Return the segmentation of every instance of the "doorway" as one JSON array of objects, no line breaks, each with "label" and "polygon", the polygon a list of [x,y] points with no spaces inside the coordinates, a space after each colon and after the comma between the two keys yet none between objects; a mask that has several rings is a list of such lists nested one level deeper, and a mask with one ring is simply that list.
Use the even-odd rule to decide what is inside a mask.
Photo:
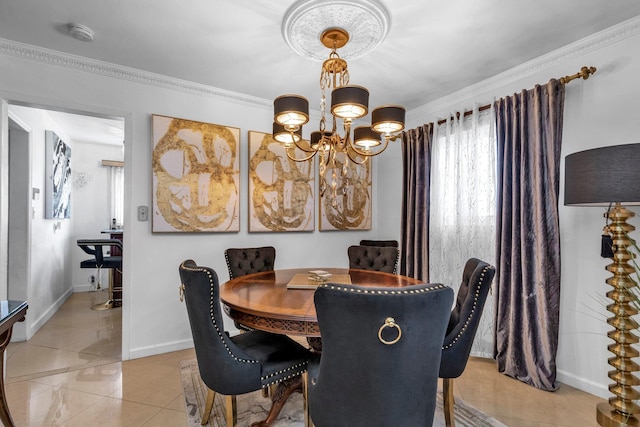
[{"label": "doorway", "polygon": [[[90,277],[96,273],[80,269],[80,260],[88,257],[76,245],[77,238],[109,238],[99,233],[110,228],[111,216],[107,178],[109,172],[98,160],[124,160],[124,117],[100,117],[88,112],[64,112],[54,109],[9,104],[8,109],[8,157],[9,161],[8,204],[7,298],[29,301],[27,321],[16,324],[13,334],[14,339],[8,350],[7,376],[17,377],[46,375],[52,371],[79,369],[87,365],[122,359],[122,331],[121,308],[107,313],[92,312],[90,308],[92,302]],[[72,212],[70,219],[47,219],[44,212],[47,181],[44,171],[45,129],[57,131],[60,137],[69,141],[72,149]],[[109,146],[109,140],[120,139],[117,147]],[[53,365],[49,361],[60,362]]]},{"label": "doorway", "polygon": [[[31,187],[30,170],[30,155],[31,149],[29,136],[30,128],[13,114],[9,114],[8,126],[9,138],[9,188],[8,197],[9,201],[8,224],[7,285],[8,299],[21,300],[27,300],[27,291],[30,280],[30,222],[31,214],[30,201],[28,195]],[[21,341],[26,339],[26,326],[23,322],[19,322],[14,325],[13,332],[14,339]]]}]

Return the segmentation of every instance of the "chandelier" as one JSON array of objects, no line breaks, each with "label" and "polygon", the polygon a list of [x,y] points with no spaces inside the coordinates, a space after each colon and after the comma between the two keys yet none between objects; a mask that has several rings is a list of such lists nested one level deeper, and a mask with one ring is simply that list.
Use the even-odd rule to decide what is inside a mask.
[{"label": "chandelier", "polygon": [[[396,139],[404,128],[405,114],[404,107],[396,105],[381,106],[373,110],[371,116],[371,126],[360,126],[352,128],[354,121],[368,115],[369,90],[361,86],[349,85],[349,74],[346,61],[339,56],[337,49],[345,46],[349,40],[349,33],[341,28],[330,28],[321,33],[320,40],[323,45],[331,50],[328,58],[323,62],[320,79],[321,98],[320,103],[321,116],[318,129],[312,132],[308,141],[302,138],[302,128],[309,120],[309,101],[300,95],[282,95],[274,100],[273,138],[284,146],[288,158],[298,162],[309,161],[318,155],[319,160],[320,194],[322,197],[330,185],[335,198],[337,175],[336,170],[340,168],[342,180],[348,179],[350,164],[363,165],[372,157],[380,154],[386,149],[390,141]],[[329,107],[330,116],[327,124],[327,95],[329,91],[331,96]],[[327,183],[325,176],[328,169],[332,169],[331,185]],[[338,153],[343,153],[342,167],[338,167]],[[296,156],[296,148],[304,154],[300,157]],[[338,129],[341,120],[343,129]]]}]

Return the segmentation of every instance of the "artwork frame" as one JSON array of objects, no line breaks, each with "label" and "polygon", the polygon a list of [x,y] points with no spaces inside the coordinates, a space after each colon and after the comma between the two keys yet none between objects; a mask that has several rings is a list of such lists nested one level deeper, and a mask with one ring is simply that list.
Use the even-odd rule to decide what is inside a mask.
[{"label": "artwork frame", "polygon": [[[255,131],[248,131],[249,151],[249,232],[288,232],[315,231],[315,162],[311,159],[305,162],[297,162],[289,158],[284,147],[278,142],[274,140],[271,134]],[[298,149],[294,150],[296,158],[303,158],[309,154]]]},{"label": "artwork frame", "polygon": [[46,179],[45,204],[45,219],[69,219],[71,216],[71,194],[72,182],[71,159],[71,147],[67,144],[52,130],[45,130],[45,173]]},{"label": "artwork frame", "polygon": [[[335,154],[335,161],[328,162],[324,176],[320,178],[320,189],[319,214],[319,231],[367,230],[371,230],[372,226],[372,159],[368,158],[363,164],[357,164],[349,160],[343,151]],[[342,168],[347,161],[347,179],[342,178]],[[335,191],[331,185],[332,179],[336,180]]]},{"label": "artwork frame", "polygon": [[152,172],[153,176],[152,217],[152,232],[238,232],[240,228],[240,217],[239,210],[240,188],[239,173],[240,129],[233,127],[198,121],[153,114],[151,118],[152,124]]}]

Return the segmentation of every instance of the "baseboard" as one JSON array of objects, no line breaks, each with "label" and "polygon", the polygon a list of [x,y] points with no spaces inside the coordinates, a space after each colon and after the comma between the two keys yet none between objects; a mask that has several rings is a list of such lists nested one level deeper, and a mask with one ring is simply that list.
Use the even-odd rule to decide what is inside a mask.
[{"label": "baseboard", "polygon": [[559,382],[570,386],[594,395],[606,399],[612,396],[608,390],[607,386],[575,376],[564,371],[558,370],[556,378]]},{"label": "baseboard", "polygon": [[40,315],[35,321],[31,323],[29,328],[26,332],[26,336],[25,339],[30,339],[47,321],[51,319],[51,318],[71,295],[73,292],[73,288],[70,288],[63,294]]},{"label": "baseboard", "polygon": [[95,285],[87,284],[84,284],[80,285],[74,285],[73,288],[73,293],[86,292],[88,292],[92,290],[95,290]]},{"label": "baseboard", "polygon": [[151,356],[193,348],[194,344],[192,339],[187,339],[189,340],[184,340],[144,347],[142,347],[135,349],[130,349],[129,354],[130,359],[136,359]]}]

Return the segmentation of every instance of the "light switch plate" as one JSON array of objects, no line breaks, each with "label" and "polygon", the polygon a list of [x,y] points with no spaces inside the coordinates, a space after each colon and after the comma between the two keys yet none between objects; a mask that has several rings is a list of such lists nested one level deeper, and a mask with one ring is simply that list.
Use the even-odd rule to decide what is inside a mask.
[{"label": "light switch plate", "polygon": [[137,211],[138,222],[139,221],[148,221],[148,207],[146,206],[138,206]]}]

